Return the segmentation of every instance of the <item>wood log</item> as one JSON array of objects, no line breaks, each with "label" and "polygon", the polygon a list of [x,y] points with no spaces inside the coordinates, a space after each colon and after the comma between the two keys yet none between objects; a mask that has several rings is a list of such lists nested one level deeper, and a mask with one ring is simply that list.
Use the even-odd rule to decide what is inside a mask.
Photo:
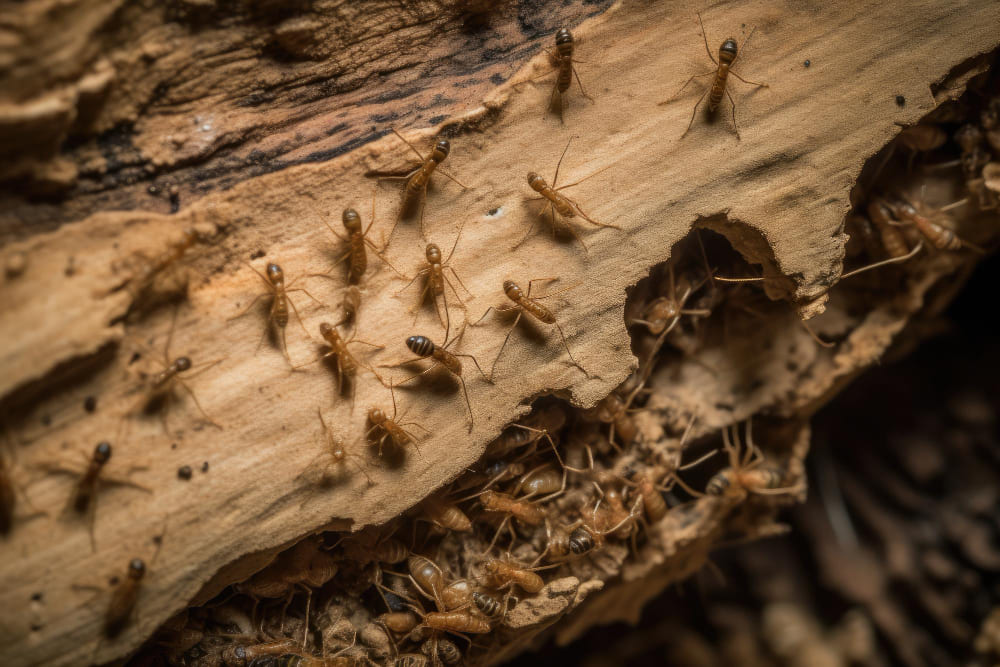
[{"label": "wood log", "polygon": [[[0,542],[0,657],[5,664],[76,664],[126,656],[168,617],[263,568],[279,550],[323,529],[351,530],[390,522],[463,473],[535,397],[551,393],[588,409],[620,385],[636,366],[625,321],[626,294],[696,228],[713,230],[765,278],[763,288],[776,303],[755,330],[655,375],[646,437],[678,443],[661,421],[698,413],[697,437],[766,411],[789,418],[786,459],[801,472],[809,412],[880,356],[943,277],[974,261],[969,254],[934,254],[858,316],[853,300],[833,305],[816,327],[841,341],[833,351],[814,346],[798,319],[822,314],[845,259],[844,217],[863,166],[905,126],[958,95],[992,49],[1000,7],[986,2],[880,2],[838,6],[739,2],[702,11],[710,48],[727,36],[756,34],[735,70],[764,89],[731,80],[739,139],[726,100],[712,122],[699,111],[683,137],[699,87],[663,106],[688,78],[713,68],[690,7],[638,1],[556,8],[522,0],[474,22],[465,9],[446,2],[242,4],[236,8],[191,0],[155,7],[80,1],[63,6],[36,1],[4,12],[9,40],[0,61],[0,131],[5,147],[3,317],[0,392],[6,429],[14,443],[6,465],[21,497],[12,530]],[[427,239],[447,249],[463,226],[452,264],[471,295],[451,305],[452,327],[504,302],[502,281],[558,277],[541,291],[571,288],[549,302],[579,367],[571,364],[556,332],[542,326],[515,331],[490,384],[466,368],[475,426],[469,432],[460,385],[435,382],[396,392],[398,407],[430,432],[391,466],[363,446],[368,408],[392,409],[390,391],[362,370],[355,402],[336,396],[336,380],[321,366],[292,373],[276,339],[253,351],[266,325],[266,308],[235,318],[265,287],[251,269],[273,261],[317,299],[291,294],[309,336],[337,316],[343,266],[322,279],[342,250],[324,226],[350,205],[367,221],[374,182],[365,173],[413,168],[415,155],[389,130],[393,127],[426,155],[436,135],[449,138],[452,150],[443,165],[469,188],[435,175],[426,200]],[[373,257],[361,288],[357,335],[387,348],[365,358],[382,365],[410,357],[403,340],[416,333],[443,343],[444,331],[430,308],[409,314],[418,294]],[[691,535],[679,540],[681,516],[658,526],[659,544],[681,544],[627,575],[634,592],[647,574],[663,584],[691,571],[670,557],[700,552],[751,517],[706,503]],[[551,177],[566,145],[559,184],[590,178],[568,192],[593,219],[621,229],[574,224],[588,251],[573,238],[550,239],[545,222],[522,246],[511,248],[536,219],[525,172]],[[99,492],[93,550],[86,520],[60,514],[72,490],[72,477],[45,472],[53,463],[77,468],[102,439],[115,447],[107,472],[150,488],[106,487]],[[399,189],[386,183],[377,187],[374,240],[388,239],[386,259],[409,277],[421,267],[424,243],[415,214],[399,222]],[[161,421],[141,411],[143,380],[161,369],[168,339],[172,356],[187,355],[204,373],[189,383],[214,428],[181,388]],[[574,87],[565,96],[564,122],[547,111],[554,74],[544,47],[563,23],[573,27],[587,99]],[[136,556],[149,564],[134,617],[117,638],[102,637],[109,582]],[[322,488],[302,472],[322,447],[318,407],[366,470]],[[457,349],[490,366],[509,322],[493,316],[465,330]],[[173,269],[139,285],[141,271],[192,228],[200,240]],[[621,593],[620,614],[602,606],[565,625],[566,638],[593,621],[635,616],[644,597]],[[293,365],[315,358],[317,343],[290,320],[287,346]],[[566,604],[530,628],[535,633],[585,600],[574,587]],[[993,231],[963,222],[962,237],[983,245]],[[152,184],[168,198],[144,196]]]}]

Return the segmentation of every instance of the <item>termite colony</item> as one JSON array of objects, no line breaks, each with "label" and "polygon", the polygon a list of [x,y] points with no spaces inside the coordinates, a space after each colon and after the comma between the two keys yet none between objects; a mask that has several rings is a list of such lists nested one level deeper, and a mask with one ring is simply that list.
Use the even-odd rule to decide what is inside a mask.
[{"label": "termite colony", "polygon": [[[701,351],[727,347],[734,323],[783,306],[759,304],[756,269],[717,234],[697,229],[631,293],[625,312],[639,366],[625,382],[593,408],[578,411],[555,399],[537,400],[532,411],[488,445],[481,461],[407,514],[385,525],[350,533],[325,532],[297,543],[256,575],[229,587],[213,601],[172,618],[150,641],[144,651],[178,665],[238,665],[453,664],[502,658],[506,641],[545,609],[545,588],[611,580],[628,564],[637,566],[661,551],[667,531],[698,525],[698,538],[674,544],[679,580],[702,565],[727,516],[751,538],[775,529],[768,513],[804,494],[798,431],[777,418],[755,420],[724,405],[704,409],[728,414],[723,429],[706,430],[700,410],[657,404],[649,396],[667,393],[670,371],[692,361],[710,375],[716,371]],[[554,330],[548,341],[582,377],[590,377],[564,333],[558,303],[543,301],[576,288],[548,275],[510,275],[489,294],[472,295],[462,282],[461,234],[465,223],[459,220],[451,245],[430,242],[441,232],[432,209],[454,189],[473,189],[448,172],[455,136],[420,146],[392,128],[392,154],[413,153],[420,159],[398,174],[368,172],[374,180],[370,220],[345,204],[342,234],[329,225],[346,271],[309,274],[270,260],[260,267],[245,263],[247,305],[225,313],[230,321],[248,315],[261,298],[269,304],[254,355],[269,335],[294,372],[322,360],[335,375],[338,397],[350,392],[351,422],[364,437],[350,439],[316,406],[320,448],[299,478],[358,473],[375,485],[373,471],[391,455],[419,457],[429,433],[419,420],[420,393],[396,391],[425,372],[445,372],[456,379],[455,411],[467,410],[468,431],[474,431],[475,392],[511,370],[499,363],[519,323],[531,320]],[[915,166],[874,174],[852,221],[864,246],[851,249],[872,282],[920,254],[977,251],[977,230],[955,230],[941,216],[960,205],[993,214],[1000,188],[1000,97],[986,97],[975,116],[968,101],[954,103],[956,117],[906,129],[891,160],[911,160]],[[396,364],[376,364],[354,344],[378,351],[391,343],[359,337],[358,314],[366,308],[365,281],[384,266],[396,273],[401,292],[420,279],[418,309],[428,301],[436,314],[432,330],[402,331],[392,349],[408,348],[416,357]],[[525,199],[541,201],[513,252],[530,237],[538,218],[587,247],[584,237],[619,234],[626,222],[593,219],[586,187],[569,196],[561,192],[616,166],[607,164],[560,186],[558,178],[573,137],[567,137],[550,183],[526,166]],[[178,390],[184,391],[204,422],[221,429],[187,381],[218,361],[170,356],[174,322],[164,342],[164,358],[135,410],[157,399],[164,428]],[[298,295],[325,306],[303,283],[319,275],[342,286],[342,312],[318,325],[326,347],[315,360],[292,359],[285,336],[291,318],[308,340],[316,340],[299,315]],[[549,111],[565,124],[584,111],[570,92],[574,78],[588,100],[575,65],[579,45],[565,27],[555,34]],[[112,641],[128,626],[142,600],[142,583],[156,576],[155,565],[131,554],[123,581],[110,594],[103,640]],[[164,271],[176,269],[204,238],[188,229],[157,258],[146,258],[126,284],[136,304],[143,304]],[[119,443],[100,443],[88,465],[79,475],[71,509],[87,518],[94,541],[94,516],[101,483],[147,487],[100,473]],[[710,114],[729,96],[736,139],[741,139],[727,76],[742,47],[729,37],[714,56],[704,38],[717,70],[706,92]],[[398,222],[414,217],[427,244],[411,254],[412,278],[401,273],[387,255]],[[930,200],[914,191],[915,173],[952,170],[961,195],[928,211]],[[400,180],[401,210],[391,225],[375,227],[379,180]],[[497,341],[493,361],[462,352],[462,338],[470,328],[492,328]],[[0,469],[0,530],[11,533],[18,496],[6,463]],[[352,414],[361,369],[383,386],[363,414]],[[468,302],[477,297],[496,298],[477,320],[468,316]],[[425,365],[409,374],[377,371],[412,361]],[[485,318],[492,310],[513,315],[508,328]],[[177,289],[175,320],[184,312],[184,284]],[[946,146],[958,156],[934,162]],[[135,416],[132,408],[121,417],[125,426]]]}]

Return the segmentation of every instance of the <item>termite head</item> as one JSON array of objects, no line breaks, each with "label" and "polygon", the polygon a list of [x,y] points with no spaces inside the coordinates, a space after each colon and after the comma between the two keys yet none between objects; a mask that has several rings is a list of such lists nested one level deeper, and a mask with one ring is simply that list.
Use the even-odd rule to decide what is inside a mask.
[{"label": "termite head", "polygon": [[130,561],[127,574],[128,578],[137,581],[142,579],[145,573],[146,567],[143,560],[136,558]]},{"label": "termite head", "polygon": [[506,296],[513,301],[519,301],[522,295],[522,291],[520,287],[511,280],[505,280],[503,284],[503,290]]},{"label": "termite head", "polygon": [[431,243],[427,244],[425,252],[428,263],[433,264],[440,264],[442,261],[442,254],[439,247],[435,244]]},{"label": "termite head", "polygon": [[433,354],[435,347],[434,343],[429,339],[420,335],[415,335],[407,338],[406,343],[407,347],[415,354],[421,357],[427,357]]},{"label": "termite head", "polygon": [[340,338],[334,326],[326,322],[322,322],[319,326],[319,330],[322,337],[327,341],[332,344]]},{"label": "termite head", "polygon": [[565,28],[562,28],[557,31],[555,38],[555,42],[557,46],[565,44],[572,44],[574,40],[572,35],[569,29]]},{"label": "termite head", "polygon": [[446,139],[439,139],[436,143],[432,152],[432,159],[436,162],[441,162],[450,154],[450,142]]},{"label": "termite head", "polygon": [[385,413],[379,408],[371,408],[368,413],[368,418],[370,422],[374,425],[382,425],[387,419]]},{"label": "termite head", "polygon": [[179,357],[174,361],[174,365],[175,369],[179,372],[183,372],[188,370],[191,368],[192,364],[191,360],[187,357]]},{"label": "termite head", "polygon": [[110,458],[112,451],[110,443],[106,441],[101,441],[95,448],[93,456],[93,461],[100,465],[104,465]]},{"label": "termite head", "polygon": [[279,285],[284,281],[283,271],[280,266],[274,263],[269,263],[266,268],[266,274],[268,279],[272,285]]},{"label": "termite head", "polygon": [[545,180],[535,172],[528,172],[527,177],[528,183],[531,188],[537,192],[541,192],[545,188],[546,184]]},{"label": "termite head", "polygon": [[730,64],[736,59],[738,52],[738,47],[735,38],[728,38],[721,44],[719,51],[719,61],[723,64]]},{"label": "termite head", "polygon": [[361,220],[359,215],[352,207],[344,210],[342,217],[343,226],[350,232],[356,232],[361,230]]}]

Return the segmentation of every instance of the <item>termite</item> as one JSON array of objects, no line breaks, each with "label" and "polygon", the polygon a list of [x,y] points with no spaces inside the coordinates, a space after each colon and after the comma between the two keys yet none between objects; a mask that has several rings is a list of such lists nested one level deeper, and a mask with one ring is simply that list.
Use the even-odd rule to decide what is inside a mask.
[{"label": "termite", "polygon": [[954,137],[961,149],[961,155],[959,161],[969,194],[976,196],[980,210],[993,210],[1000,207],[996,193],[986,186],[984,167],[990,162],[990,152],[983,146],[984,134],[979,126],[969,123],[959,128],[955,133]]},{"label": "termite", "polygon": [[381,458],[385,441],[390,440],[394,446],[400,449],[411,443],[419,451],[417,443],[418,438],[403,427],[408,426],[416,426],[428,434],[431,433],[417,422],[397,422],[397,408],[394,393],[394,387],[390,381],[390,388],[393,404],[393,414],[390,418],[379,408],[370,408],[368,414],[368,419],[372,426],[367,432],[366,437],[370,437],[378,431],[382,433],[377,439],[378,453]]},{"label": "termite", "polygon": [[[317,414],[323,430],[326,441],[326,445],[321,453],[316,456],[306,467],[303,474],[312,470],[315,463],[321,458],[325,457],[329,459],[323,470],[324,475],[331,468],[345,462],[348,457],[363,459],[360,455],[347,452],[342,440],[334,436],[323,416],[321,409],[317,406]],[[356,467],[368,480],[369,484],[373,484],[372,479],[363,466],[359,462]]]},{"label": "termite", "polygon": [[433,661],[437,659],[446,665],[457,665],[461,663],[463,659],[461,651],[455,643],[439,637],[435,636],[423,643],[420,650]]},{"label": "termite", "polygon": [[304,364],[293,366],[293,371],[326,359],[332,359],[337,373],[337,396],[341,396],[343,391],[343,385],[345,378],[349,381],[351,388],[352,411],[354,405],[357,381],[356,377],[358,366],[367,369],[384,385],[384,380],[371,365],[359,360],[349,349],[348,345],[353,343],[366,345],[378,349],[383,349],[383,346],[360,339],[356,337],[356,329],[352,331],[351,336],[345,340],[333,325],[323,321],[319,326],[319,332],[329,350],[315,359]]},{"label": "termite", "polygon": [[[87,458],[86,466],[82,471],[62,466],[61,464],[46,462],[38,464],[39,468],[51,473],[79,476],[68,503],[67,509],[79,515],[86,515],[87,519],[92,550],[96,552],[95,528],[97,505],[97,496],[102,486],[127,486],[151,494],[152,490],[145,486],[126,479],[111,477],[102,473],[112,454],[112,446],[108,441],[102,441],[97,444],[91,456]],[[144,470],[144,467],[133,467],[129,473]]]},{"label": "termite", "polygon": [[[445,273],[445,269],[450,270],[453,276],[467,293],[471,295],[453,267],[449,264],[461,235],[464,224],[463,220],[447,258],[442,261],[442,254],[439,246],[433,243],[427,244],[425,250],[426,266],[419,270],[404,288],[396,294],[400,294],[408,288],[419,278],[424,277],[425,283],[417,304],[417,309],[430,297],[440,320],[446,331],[446,340],[450,335],[450,314],[447,301],[446,286],[450,287],[459,303],[464,307],[464,303],[458,291]],[[444,306],[444,316],[443,318],[437,304],[438,296],[442,299]]]},{"label": "termite", "polygon": [[893,224],[892,214],[885,202],[879,199],[875,199],[868,203],[867,211],[870,219],[878,231],[884,248],[890,258],[897,258],[909,255],[910,251],[903,233]]},{"label": "termite", "polygon": [[[517,449],[529,446],[535,446],[543,438],[547,439],[552,449],[556,452],[556,446],[551,435],[558,432],[566,423],[566,413],[557,405],[553,404],[544,407],[524,419],[519,423],[514,423],[495,440],[487,446],[487,456],[496,459],[505,457]],[[534,448],[528,452],[533,453]]]},{"label": "termite", "polygon": [[748,420],[746,424],[746,446],[743,455],[739,451],[741,445],[737,428],[733,426],[731,436],[728,429],[722,430],[723,444],[728,454],[729,466],[713,476],[706,485],[706,493],[711,496],[732,498],[741,500],[751,493],[766,495],[792,494],[800,492],[803,487],[802,483],[789,487],[783,487],[785,476],[781,469],[767,463],[760,451],[753,442],[752,421]]},{"label": "termite", "polygon": [[409,336],[404,343],[418,358],[382,367],[394,367],[409,363],[418,359],[430,358],[433,363],[425,369],[397,383],[397,386],[411,381],[433,370],[437,367],[443,367],[457,378],[461,384],[469,414],[469,420],[468,431],[472,431],[474,424],[474,418],[466,383],[462,374],[463,368],[460,358],[471,358],[484,380],[491,381],[482,370],[477,360],[473,355],[453,352],[446,348],[461,338],[460,335],[440,346],[436,344],[427,337],[420,335]]},{"label": "termite", "polygon": [[545,463],[531,470],[520,479],[514,490],[515,495],[523,492],[522,499],[536,498],[540,502],[548,501],[558,496],[566,489],[566,474],[565,469],[561,472],[550,464]]},{"label": "termite", "polygon": [[537,505],[537,501],[531,501],[516,498],[508,494],[491,490],[487,490],[478,495],[485,511],[504,515],[486,551],[490,551],[505,528],[509,528],[512,540],[516,538],[511,520],[516,519],[519,523],[529,526],[540,526],[545,520],[545,512]]},{"label": "termite", "polygon": [[632,325],[638,324],[646,326],[652,335],[667,335],[677,324],[682,316],[695,316],[706,317],[711,315],[711,310],[703,309],[689,309],[684,307],[691,296],[701,285],[693,284],[687,280],[683,280],[684,288],[683,293],[679,295],[673,264],[670,264],[668,274],[668,295],[659,297],[651,301],[644,309],[641,318],[631,320]]},{"label": "termite", "polygon": [[[176,326],[179,309],[175,309],[161,359],[162,368],[148,377],[148,388],[143,397],[122,415],[123,421],[136,410],[143,407],[149,410],[157,407],[165,433],[169,433],[167,415],[171,401],[175,399],[173,388],[179,385],[190,397],[205,421],[209,424],[221,430],[222,426],[213,420],[204,409],[193,390],[186,380],[193,379],[218,364],[221,359],[210,362],[198,369],[192,371],[193,365],[189,356],[181,356],[171,360],[170,349]],[[136,341],[131,342],[144,351],[151,354],[147,348]]]},{"label": "termite", "polygon": [[529,594],[536,594],[541,591],[544,586],[544,580],[534,571],[541,568],[530,568],[522,566],[508,559],[507,560],[488,558],[482,565],[488,587],[499,591],[517,586]]},{"label": "termite", "polygon": [[514,322],[509,329],[494,361],[488,378],[491,382],[495,372],[495,368],[504,348],[522,316],[526,315],[543,323],[555,325],[558,331],[565,349],[572,363],[589,377],[589,373],[574,358],[568,346],[562,329],[551,310],[539,303],[540,300],[552,297],[572,289],[576,285],[542,296],[531,297],[532,286],[536,282],[557,280],[559,278],[538,278],[529,280],[527,293],[523,292],[519,286],[511,280],[505,280],[503,284],[503,290],[508,299],[513,302],[512,306],[490,306],[473,326],[477,325],[481,321],[492,311],[500,313],[517,312]]},{"label": "termite", "polygon": [[914,225],[927,240],[936,248],[940,250],[957,250],[965,246],[978,251],[982,251],[978,247],[963,240],[951,229],[937,223],[919,213],[916,208],[902,199],[884,202],[887,208],[902,222]]},{"label": "termite", "polygon": [[[746,84],[761,87],[769,87],[766,83],[747,81],[734,71],[732,67],[738,57],[739,49],[735,38],[731,37],[726,39],[719,48],[718,60],[714,57],[708,44],[706,31],[699,11],[698,16],[706,51],[717,68],[716,70],[693,76],[670,98],[658,104],[665,105],[672,101],[695,79],[707,76],[714,76],[712,84],[697,101],[688,125],[681,138],[687,134],[691,127],[699,106],[705,95],[709,94],[708,107],[708,114],[714,114],[717,110],[724,94],[728,97],[731,103],[734,128],[738,140],[741,140],[735,113],[736,106],[731,94],[726,85],[729,73]],[[745,48],[753,34],[755,28],[744,41],[743,48]]]},{"label": "termite", "polygon": [[[459,185],[463,189],[469,189],[456,178],[438,167],[448,156],[450,152],[450,143],[447,139],[441,138],[437,140],[429,156],[425,158],[417,149],[394,128],[390,130],[411,149],[419,157],[421,164],[405,175],[381,175],[377,172],[371,172],[367,175],[373,175],[382,180],[405,180],[406,184],[404,192],[404,209],[412,204],[415,199],[419,202],[421,235],[425,237],[424,228],[424,208],[427,190],[432,175],[437,171]],[[399,218],[388,235],[391,237]]]},{"label": "termite", "polygon": [[113,638],[120,634],[124,628],[137,601],[141,583],[146,573],[146,565],[142,559],[134,558],[129,563],[126,576],[114,590],[110,599],[105,617],[104,632],[108,638]]},{"label": "termite", "polygon": [[344,290],[341,305],[342,311],[342,315],[341,319],[337,325],[350,325],[356,323],[361,304],[361,294],[359,288],[355,285],[351,285]]},{"label": "termite", "polygon": [[569,222],[561,221],[556,214],[566,220],[580,217],[590,224],[600,227],[622,229],[617,225],[595,221],[583,211],[579,204],[558,191],[573,187],[608,169],[611,165],[598,170],[572,183],[557,187],[558,177],[561,164],[573,138],[571,137],[559,159],[551,186],[536,172],[527,172],[527,184],[540,196],[527,198],[524,201],[542,200],[543,204],[537,213],[532,215],[532,221],[528,231],[510,250],[516,249],[529,238],[535,227],[536,219],[544,217],[545,210],[549,211],[553,235],[559,230],[566,229],[588,252],[588,247]]},{"label": "termite", "polygon": [[550,97],[548,109],[557,111],[561,124],[563,121],[563,96],[568,90],[574,75],[577,81],[582,95],[589,100],[593,101],[592,97],[586,93],[576,69],[573,64],[584,62],[573,59],[575,42],[571,32],[566,28],[560,28],[555,35],[556,52],[547,51],[556,64],[557,74]]},{"label": "termite", "polygon": [[[288,353],[285,331],[289,320],[289,305],[294,313],[299,324],[305,334],[309,337],[296,306],[287,295],[293,292],[302,292],[318,304],[324,305],[304,288],[289,289],[294,284],[294,280],[286,286],[283,269],[277,263],[269,263],[266,268],[266,276],[251,265],[244,263],[259,276],[270,292],[272,303],[268,316],[268,325],[275,324],[280,329],[282,348],[285,356],[291,365],[291,360]],[[259,300],[268,294],[262,294],[255,297],[242,312],[227,319],[232,320],[244,316]],[[256,355],[268,332],[268,327],[265,327],[254,353]]]},{"label": "termite", "polygon": [[536,559],[533,566],[546,557],[551,561],[560,561],[572,557],[579,557],[602,547],[606,536],[616,533],[624,527],[635,522],[640,512],[639,505],[641,501],[637,500],[628,515],[616,524],[609,527],[601,527],[598,512],[600,500],[595,506],[590,517],[585,516],[568,526],[560,526],[553,529],[549,521],[545,519],[546,535],[546,547]]},{"label": "termite", "polygon": [[472,524],[470,520],[455,503],[449,502],[438,496],[433,496],[420,503],[423,514],[421,518],[445,531],[468,532],[472,530]]},{"label": "termite", "polygon": [[[384,249],[380,249],[367,237],[375,221],[375,202],[377,190],[377,186],[373,191],[372,200],[372,213],[370,222],[367,228],[362,229],[362,222],[359,214],[352,208],[345,209],[342,214],[342,222],[347,234],[346,238],[342,236],[324,219],[324,222],[332,234],[339,240],[348,246],[348,250],[335,262],[334,267],[347,260],[348,264],[348,282],[352,285],[358,284],[364,276],[368,265],[367,254],[368,248],[392,269],[398,273],[395,268],[382,254]],[[328,274],[310,274],[316,276],[330,278]]]}]

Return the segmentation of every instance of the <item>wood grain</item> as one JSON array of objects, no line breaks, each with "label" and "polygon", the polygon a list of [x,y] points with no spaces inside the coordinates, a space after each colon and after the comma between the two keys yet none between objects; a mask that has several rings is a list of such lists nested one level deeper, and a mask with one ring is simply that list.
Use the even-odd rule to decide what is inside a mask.
[{"label": "wood grain", "polygon": [[[688,77],[710,66],[691,9],[666,3],[624,2],[576,29],[583,80],[595,102],[569,92],[565,125],[544,112],[551,79],[530,81],[549,66],[542,53],[507,82],[440,123],[453,146],[445,167],[471,186],[464,191],[438,175],[426,201],[429,238],[446,248],[463,220],[466,224],[453,264],[475,298],[467,300],[470,320],[503,301],[502,280],[558,276],[551,288],[576,287],[549,302],[587,376],[569,364],[555,334],[540,326],[536,337],[517,331],[498,366],[495,386],[469,376],[477,428],[469,435],[457,385],[398,392],[402,408],[433,432],[394,469],[370,461],[371,486],[358,474],[320,490],[298,475],[319,449],[318,405],[357,448],[368,406],[389,406],[389,392],[362,372],[355,407],[334,397],[334,378],[320,367],[292,373],[278,349],[267,345],[253,355],[265,320],[261,312],[229,322],[263,287],[242,261],[279,262],[290,279],[327,270],[337,249],[324,225],[349,205],[366,214],[372,184],[363,172],[409,165],[413,158],[382,122],[376,140],[351,145],[345,136],[368,136],[366,127],[353,122],[330,144],[351,149],[243,176],[170,215],[147,210],[104,211],[6,246],[4,256],[23,251],[28,268],[0,286],[4,307],[1,391],[18,446],[13,468],[32,503],[52,516],[19,522],[0,546],[0,656],[5,664],[72,664],[121,656],[195,596],[217,571],[247,553],[266,552],[341,518],[361,527],[393,518],[460,473],[534,396],[554,392],[590,406],[625,379],[634,363],[623,321],[624,294],[700,220],[718,230],[769,276],[768,291],[816,311],[841,270],[848,194],[866,158],[936,104],[929,87],[966,59],[995,48],[1000,7],[990,3],[875,2],[837,6],[775,2],[732,2],[702,11],[711,44],[756,25],[758,34],[738,70],[771,86],[751,93],[734,81],[742,141],[737,141],[724,114],[710,125],[700,113],[687,137],[679,140],[699,90],[659,107]],[[121,418],[140,396],[137,369],[155,370],[149,354],[130,364],[135,340],[161,351],[170,326],[171,308],[161,308],[128,326],[127,258],[140,251],[154,252],[192,226],[217,232],[192,252],[189,298],[180,310],[171,351],[218,364],[190,384],[222,431],[206,427],[187,398],[171,409],[169,438],[156,418]],[[575,136],[560,173],[561,184],[607,169],[569,192],[594,218],[623,228],[581,231],[590,253],[569,240],[554,243],[544,229],[515,251],[507,250],[529,225],[527,170],[549,176],[569,137]],[[108,474],[144,466],[132,479],[154,489],[152,496],[118,487],[100,494],[95,551],[91,553],[85,524],[57,518],[71,490],[68,478],[39,474],[32,465],[57,459],[72,465],[104,438],[117,447]],[[409,356],[402,340],[413,332],[441,338],[441,327],[426,309],[411,328],[413,292],[393,296],[404,284],[376,261],[364,284],[359,335],[387,346],[373,358],[381,364]],[[103,586],[135,556],[153,557],[152,537],[166,524],[167,533],[141,593],[136,621],[115,642],[97,640],[106,598],[73,585]],[[326,308],[293,294],[310,334],[333,315],[341,287],[320,279],[302,279]],[[409,275],[420,265],[423,244],[414,221],[403,221],[390,242],[388,258]],[[504,335],[503,318],[467,330],[459,349],[491,362]],[[398,204],[398,189],[381,187],[375,237],[390,229]],[[292,321],[287,332],[293,361],[307,361],[318,351]],[[224,61],[193,58],[192,63],[224,79]],[[436,127],[404,134],[427,151]],[[171,159],[206,164],[206,153],[184,156],[178,146]],[[247,120],[220,114],[217,127],[239,126]],[[190,482],[177,479],[181,464],[196,469]],[[94,415],[83,410],[84,397],[98,397]],[[284,113],[279,101],[265,102],[271,114]]]}]

